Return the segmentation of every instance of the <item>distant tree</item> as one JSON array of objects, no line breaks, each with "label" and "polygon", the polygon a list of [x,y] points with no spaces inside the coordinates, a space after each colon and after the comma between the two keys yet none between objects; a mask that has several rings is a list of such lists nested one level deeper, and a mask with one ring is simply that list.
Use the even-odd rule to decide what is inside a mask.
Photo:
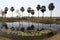
[{"label": "distant tree", "polygon": [[[38,21],[39,19],[39,11],[41,8],[39,4],[38,4],[36,8],[38,12]],[[38,22],[38,26],[39,28],[39,24]]]},{"label": "distant tree", "polygon": [[[52,12],[54,9],[55,8],[54,3],[50,3],[48,6],[49,11],[51,11],[50,18],[51,20],[52,16]],[[51,28],[51,23],[50,26]]]},{"label": "distant tree", "polygon": [[3,10],[1,10],[0,13],[2,15],[2,19],[3,18],[5,14]]},{"label": "distant tree", "polygon": [[54,3],[50,3],[48,6],[48,8],[51,12],[50,19],[52,16],[52,12],[54,9],[55,8]]},{"label": "distant tree", "polygon": [[13,16],[13,11],[15,10],[13,6],[10,8],[10,10],[12,13],[12,18]]},{"label": "distant tree", "polygon": [[[22,20],[23,18],[23,12],[25,11],[24,7],[21,7],[20,10],[22,13]],[[23,26],[23,20],[22,22],[22,28]]]},{"label": "distant tree", "polygon": [[30,15],[31,11],[31,7],[28,7],[27,10],[28,14],[29,12],[28,18]]},{"label": "distant tree", "polygon": [[[13,6],[10,8],[10,10],[12,13],[12,19],[13,17],[13,11],[15,10]],[[13,28],[13,24],[12,22],[12,26]]]},{"label": "distant tree", "polygon": [[32,16],[32,18],[35,12],[32,8],[31,12]]},{"label": "distant tree", "polygon": [[15,12],[19,14],[19,28],[20,26],[20,15],[21,17],[19,10],[18,10]]},{"label": "distant tree", "polygon": [[[35,12],[33,9],[31,11],[32,17],[33,19],[33,16]],[[34,19],[31,20],[35,21],[34,20]],[[32,23],[33,25],[33,22]]]},{"label": "distant tree", "polygon": [[38,12],[38,18],[39,16],[39,11],[41,8],[39,4],[38,4],[36,8]]},{"label": "distant tree", "polygon": [[46,11],[46,7],[44,6],[42,6],[41,9],[42,14],[43,13],[42,19],[44,16],[44,12]]},{"label": "distant tree", "polygon": [[8,10],[8,7],[6,7],[4,8],[5,18]]},{"label": "distant tree", "polygon": [[24,7],[21,7],[20,10],[22,13],[22,19],[23,17],[23,12],[25,11]]},{"label": "distant tree", "polygon": [[[28,14],[29,12],[28,17],[29,17],[31,12],[31,7],[28,7],[27,10]],[[28,19],[28,27],[29,25],[29,18]]]},{"label": "distant tree", "polygon": [[[44,6],[41,7],[41,11],[43,14],[42,19],[43,21],[44,15],[45,10],[46,12],[46,7]],[[42,29],[40,30],[44,30],[43,27],[43,23],[42,25]]]}]

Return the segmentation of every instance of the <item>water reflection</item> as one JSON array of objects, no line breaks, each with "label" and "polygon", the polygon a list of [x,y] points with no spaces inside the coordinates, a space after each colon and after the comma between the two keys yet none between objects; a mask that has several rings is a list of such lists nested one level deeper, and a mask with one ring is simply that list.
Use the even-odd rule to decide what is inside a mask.
[{"label": "water reflection", "polygon": [[28,25],[27,30],[34,30],[34,27],[36,26],[32,25],[29,27]]},{"label": "water reflection", "polygon": [[0,22],[0,30],[3,29],[13,28],[14,27],[14,29],[19,31],[23,29],[25,31],[29,30],[33,30],[37,31],[38,29],[41,30],[43,25],[44,27],[42,28],[47,30],[50,29],[58,31],[60,31],[60,24],[51,24],[51,27],[50,24],[43,24],[42,26],[42,23],[39,23],[39,27],[38,28],[38,23],[33,23],[33,26],[31,21],[30,23],[29,21],[29,25],[28,27],[28,22],[23,22],[23,28],[22,26],[22,22],[20,22],[20,26],[19,27],[19,22],[13,22],[13,27],[12,26],[12,22]]}]

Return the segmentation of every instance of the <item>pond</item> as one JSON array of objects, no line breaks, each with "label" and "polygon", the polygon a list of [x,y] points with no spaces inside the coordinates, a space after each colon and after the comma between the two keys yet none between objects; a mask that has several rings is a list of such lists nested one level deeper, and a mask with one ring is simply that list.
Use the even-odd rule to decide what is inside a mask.
[{"label": "pond", "polygon": [[[40,23],[36,23],[32,22],[34,23],[30,22],[27,22],[23,21],[25,22],[20,22],[20,26],[19,27],[19,22],[0,22],[0,30],[4,30],[5,28],[5,26],[2,26],[6,24],[8,28],[14,27],[17,31],[17,29],[20,30],[23,26],[26,32],[27,30],[28,29],[26,28],[31,27],[31,25],[34,25],[34,30],[37,31],[37,29],[42,29],[42,28],[46,29],[57,30],[55,31],[60,31],[60,24],[46,24]],[[51,26],[50,27],[50,25],[51,25]]]}]

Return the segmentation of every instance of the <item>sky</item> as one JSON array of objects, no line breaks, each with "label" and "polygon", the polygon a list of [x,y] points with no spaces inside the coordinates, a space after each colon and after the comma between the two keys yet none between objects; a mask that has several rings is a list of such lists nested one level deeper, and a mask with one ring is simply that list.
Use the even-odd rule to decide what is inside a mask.
[{"label": "sky", "polygon": [[[50,3],[54,3],[55,7],[55,8],[52,13],[52,16],[55,17],[60,17],[60,8],[58,7],[60,7],[59,3],[60,5],[60,0],[0,0],[0,10],[4,10],[4,7],[8,7],[9,9],[6,15],[7,17],[11,17],[12,15],[12,11],[11,13],[10,8],[12,5],[15,9],[14,13],[13,11],[13,16],[15,17],[19,14],[17,13],[16,12],[17,8],[18,9],[22,17],[22,14],[20,10],[20,9],[22,6],[26,9],[25,10],[23,14],[23,16],[28,16],[27,8],[30,7],[35,10],[35,12],[34,16],[36,16],[37,18],[38,14],[38,13],[36,9],[36,7],[39,3],[41,6],[45,5],[46,7],[46,11],[44,13],[45,18],[46,17],[50,17],[50,11],[48,10],[48,6]],[[42,12],[40,10],[39,12],[39,16],[41,17],[42,16]],[[30,16],[32,16],[31,13]],[[1,13],[0,15],[1,17]]]}]

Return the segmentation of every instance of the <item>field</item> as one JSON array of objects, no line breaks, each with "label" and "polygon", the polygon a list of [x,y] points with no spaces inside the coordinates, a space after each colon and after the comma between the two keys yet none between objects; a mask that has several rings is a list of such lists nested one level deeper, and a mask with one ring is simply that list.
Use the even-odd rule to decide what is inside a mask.
[{"label": "field", "polygon": [[15,18],[0,18],[0,21],[5,22],[14,22],[19,21],[17,22],[22,21],[34,22],[45,23],[49,24],[50,23],[55,23],[60,24],[60,17],[51,17],[53,18],[46,17],[42,18],[42,17],[37,18],[39,17],[26,17],[20,18],[16,17],[18,18],[14,17]]}]

